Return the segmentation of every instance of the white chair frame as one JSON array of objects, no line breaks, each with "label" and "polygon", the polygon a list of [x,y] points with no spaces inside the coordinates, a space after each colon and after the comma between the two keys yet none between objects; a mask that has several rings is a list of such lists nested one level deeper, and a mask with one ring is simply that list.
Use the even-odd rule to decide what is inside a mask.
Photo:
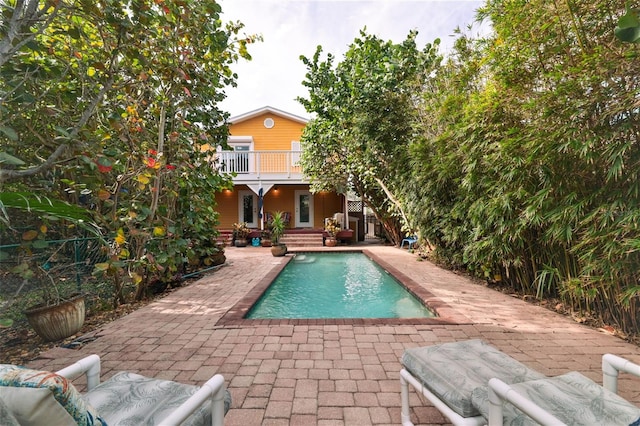
[{"label": "white chair frame", "polygon": [[[212,418],[211,426],[222,426],[224,421],[224,396],[225,390],[224,379],[222,375],[218,374],[211,378],[194,394],[182,404],[169,416],[163,421],[162,425],[178,425],[183,422],[201,406],[207,401],[211,400]],[[100,359],[98,355],[90,355],[55,373],[68,379],[74,379],[84,374],[87,378],[87,390],[89,391],[97,386],[100,382]]]},{"label": "white chair frame", "polygon": [[[548,426],[564,425],[565,424],[548,412],[516,391],[509,385],[496,378],[489,379],[488,390],[490,407],[488,420],[481,416],[469,417],[463,417],[454,411],[442,400],[430,391],[418,380],[404,368],[400,371],[401,393],[401,420],[403,426],[413,426],[410,417],[409,392],[409,385],[413,386],[416,390],[426,398],[453,424],[457,426],[503,426],[503,406],[505,401],[511,403],[540,424]],[[640,377],[640,365],[634,363],[619,356],[611,354],[606,354],[602,356],[603,387],[608,390],[617,394],[619,372],[625,372]]]},{"label": "white chair frame", "polygon": [[[503,406],[505,401],[510,403],[539,423],[546,426],[564,425],[564,423],[545,410],[516,391],[511,386],[496,378],[492,378],[489,382],[489,404],[490,402],[488,426],[503,426]],[[602,356],[603,387],[606,389],[617,394],[619,372],[625,372],[640,377],[640,365],[634,363],[621,357],[611,354],[606,354]]]},{"label": "white chair frame", "polygon": [[400,370],[401,394],[401,418],[403,426],[414,426],[410,419],[409,391],[408,386],[410,384],[420,393],[432,403],[436,408],[456,426],[481,426],[486,424],[486,420],[482,416],[468,417],[463,417],[454,411],[445,403],[439,398],[431,392],[418,380],[405,369]]}]

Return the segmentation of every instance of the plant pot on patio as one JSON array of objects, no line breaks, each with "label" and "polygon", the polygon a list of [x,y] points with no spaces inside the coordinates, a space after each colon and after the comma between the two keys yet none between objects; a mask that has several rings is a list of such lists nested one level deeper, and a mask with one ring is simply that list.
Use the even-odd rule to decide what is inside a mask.
[{"label": "plant pot on patio", "polygon": [[233,235],[234,243],[235,247],[247,247],[248,243],[247,239],[251,231],[247,226],[246,222],[242,222],[238,223],[233,223]]},{"label": "plant pot on patio", "polygon": [[325,240],[325,246],[330,247],[335,247],[337,244],[337,239],[335,238],[330,237]]},{"label": "plant pot on patio", "polygon": [[288,250],[286,245],[284,244],[278,243],[280,244],[273,244],[271,248],[271,252],[274,257],[280,257],[285,256]]},{"label": "plant pot on patio", "polygon": [[234,242],[235,247],[246,247],[248,243],[246,238],[236,238]]},{"label": "plant pot on patio", "polygon": [[77,333],[83,326],[85,319],[85,301],[83,295],[76,295],[67,300],[64,300],[57,304],[49,306],[37,305],[26,310],[25,313],[29,323],[36,333],[46,341],[55,341],[63,339]]}]

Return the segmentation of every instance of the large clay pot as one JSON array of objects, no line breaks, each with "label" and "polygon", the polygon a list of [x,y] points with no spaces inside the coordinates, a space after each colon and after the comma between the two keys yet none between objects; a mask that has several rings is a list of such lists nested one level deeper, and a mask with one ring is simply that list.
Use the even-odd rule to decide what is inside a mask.
[{"label": "large clay pot", "polygon": [[335,247],[337,244],[337,240],[334,238],[327,238],[325,241],[325,246],[330,247]]},{"label": "large clay pot", "polygon": [[282,244],[274,244],[271,248],[271,252],[274,257],[281,257],[287,254],[287,249],[286,245]]},{"label": "large clay pot", "polygon": [[36,333],[46,341],[55,341],[63,339],[72,335],[80,331],[84,323],[85,317],[85,303],[83,295],[78,295],[56,305],[48,306],[36,306],[24,311],[29,323]]}]

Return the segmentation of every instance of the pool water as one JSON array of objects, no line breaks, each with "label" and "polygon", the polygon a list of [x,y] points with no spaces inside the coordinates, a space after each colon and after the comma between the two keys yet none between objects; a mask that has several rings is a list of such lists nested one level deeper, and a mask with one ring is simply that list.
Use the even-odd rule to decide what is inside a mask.
[{"label": "pool water", "polygon": [[245,317],[253,319],[309,319],[362,318],[416,318],[435,317],[434,313],[429,310],[383,269],[362,253],[304,253],[296,254]]}]

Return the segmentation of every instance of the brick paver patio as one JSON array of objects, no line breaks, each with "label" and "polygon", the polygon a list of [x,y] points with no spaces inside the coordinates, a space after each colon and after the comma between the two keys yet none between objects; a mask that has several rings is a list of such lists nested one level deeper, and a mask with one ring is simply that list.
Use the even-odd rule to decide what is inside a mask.
[{"label": "brick paver patio", "polygon": [[[610,351],[640,363],[640,348],[608,334],[579,324],[566,317],[487,288],[464,277],[437,267],[395,247],[367,246],[373,252],[428,290],[452,311],[456,320],[430,324],[233,324],[217,324],[218,320],[284,259],[272,257],[268,248],[227,248],[227,266],[93,333],[96,339],[78,349],[56,348],[44,353],[29,366],[54,370],[92,353],[102,356],[103,380],[123,369],[154,377],[200,385],[215,373],[222,373],[233,398],[232,407],[224,420],[227,425],[345,425],[400,424],[399,360],[405,348],[473,338],[483,338],[501,350],[544,374],[555,375],[577,370],[601,384],[601,355]],[[411,391],[412,419],[416,424],[447,424],[439,412]],[[624,375],[619,385],[622,396],[640,405],[640,385]]]}]

